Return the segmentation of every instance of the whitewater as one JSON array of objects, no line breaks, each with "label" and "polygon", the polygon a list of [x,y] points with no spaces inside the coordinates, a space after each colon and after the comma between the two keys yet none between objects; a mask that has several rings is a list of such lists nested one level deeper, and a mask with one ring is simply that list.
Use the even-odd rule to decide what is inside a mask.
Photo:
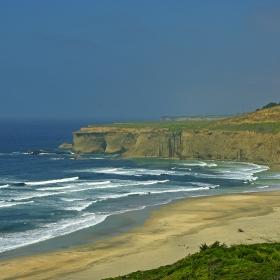
[{"label": "whitewater", "polygon": [[[1,136],[0,170],[0,254],[35,244],[39,249],[42,242],[73,234],[101,224],[108,218],[118,214],[136,210],[140,211],[151,206],[162,205],[181,198],[203,196],[208,196],[232,193],[278,190],[280,177],[278,173],[270,169],[266,166],[248,163],[195,160],[157,159],[121,159],[113,155],[108,156],[100,155],[82,155],[82,159],[75,159],[75,155],[54,153],[59,145],[66,140],[71,139],[71,133],[78,128],[71,123],[31,123],[7,125],[2,123],[2,128],[9,133]],[[52,152],[38,155],[29,154],[25,151],[41,149]]]}]

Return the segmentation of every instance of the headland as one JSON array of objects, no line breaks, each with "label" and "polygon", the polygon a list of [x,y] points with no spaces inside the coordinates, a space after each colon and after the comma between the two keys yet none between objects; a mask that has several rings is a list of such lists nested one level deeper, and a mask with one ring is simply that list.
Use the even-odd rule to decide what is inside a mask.
[{"label": "headland", "polygon": [[274,106],[276,107],[259,110],[251,113],[240,115],[226,119],[212,121],[174,121],[135,123],[119,123],[108,125],[91,125],[82,128],[78,131],[73,133],[73,143],[72,150],[76,153],[89,153],[116,154],[122,157],[132,158],[155,157],[167,158],[217,160],[230,161],[249,162],[270,165],[280,165],[280,106]]}]

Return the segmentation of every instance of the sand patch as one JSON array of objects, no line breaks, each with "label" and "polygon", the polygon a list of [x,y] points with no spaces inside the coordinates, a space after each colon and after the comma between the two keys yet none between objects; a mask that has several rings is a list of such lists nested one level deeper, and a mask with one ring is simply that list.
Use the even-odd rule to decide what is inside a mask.
[{"label": "sand patch", "polygon": [[229,196],[225,196],[224,198],[225,200],[230,201],[243,200],[257,198],[253,196],[239,195],[233,195],[235,196],[230,195]]}]

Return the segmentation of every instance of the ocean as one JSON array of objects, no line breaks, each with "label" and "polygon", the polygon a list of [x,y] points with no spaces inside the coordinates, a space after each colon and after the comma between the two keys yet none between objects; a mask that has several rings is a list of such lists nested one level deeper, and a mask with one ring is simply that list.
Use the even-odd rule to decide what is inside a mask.
[{"label": "ocean", "polygon": [[266,166],[248,163],[197,160],[155,159],[121,159],[114,155],[82,155],[82,158],[75,158],[75,154],[70,151],[58,151],[58,146],[66,141],[72,141],[72,132],[88,124],[68,121],[55,122],[39,121],[35,122],[11,121],[0,123],[0,259],[9,258],[31,253],[35,253],[89,243],[97,239],[119,233],[130,229],[119,214],[129,213],[129,220],[140,215],[143,221],[148,215],[148,209],[174,201],[180,198],[249,192],[279,190],[280,174],[275,170],[271,170]]}]

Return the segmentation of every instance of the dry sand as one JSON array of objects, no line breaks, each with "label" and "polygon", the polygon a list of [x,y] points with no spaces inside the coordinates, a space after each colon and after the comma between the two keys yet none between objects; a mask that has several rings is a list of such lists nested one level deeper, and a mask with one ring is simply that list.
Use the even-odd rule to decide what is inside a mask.
[{"label": "dry sand", "polygon": [[[119,276],[133,271],[149,269],[172,263],[199,250],[199,246],[203,243],[211,244],[216,241],[224,242],[229,245],[280,241],[280,191],[275,192],[269,192],[238,194],[219,196],[191,198],[181,200],[164,206],[157,210],[152,212],[150,217],[141,227],[135,228],[129,233],[98,241],[92,244],[41,254],[12,259],[0,262],[0,279],[48,279],[67,280],[86,279],[97,280],[112,276]],[[238,228],[245,231],[239,233]]]}]

